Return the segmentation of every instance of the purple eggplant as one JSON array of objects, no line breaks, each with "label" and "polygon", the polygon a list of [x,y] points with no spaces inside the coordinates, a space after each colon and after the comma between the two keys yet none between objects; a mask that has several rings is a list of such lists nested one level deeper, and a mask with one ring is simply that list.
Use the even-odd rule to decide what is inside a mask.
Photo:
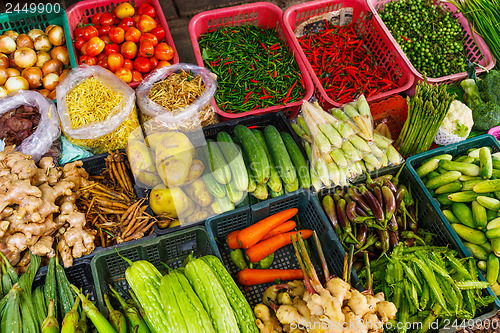
[{"label": "purple eggplant", "polygon": [[389,231],[389,241],[390,249],[393,250],[399,243],[399,237],[398,233],[393,231]]},{"label": "purple eggplant", "polygon": [[396,218],[394,214],[389,221],[387,227],[388,225],[389,230],[394,232],[398,230],[398,223]]},{"label": "purple eggplant", "polygon": [[[353,266],[353,269],[357,272],[361,271],[364,267],[365,266],[362,260],[357,260],[359,261],[354,262],[352,268]],[[361,254],[360,258],[363,258],[363,254]]]},{"label": "purple eggplant", "polygon": [[401,237],[407,239],[414,239],[419,241],[424,245],[426,244],[424,240],[418,235],[412,231],[403,231],[405,232],[401,232]]},{"label": "purple eggplant", "polygon": [[349,189],[349,194],[353,200],[355,200],[361,208],[369,214],[371,214],[371,209],[362,196],[359,192],[357,188],[353,187],[352,187],[350,188]]},{"label": "purple eggplant", "polygon": [[360,193],[364,196],[363,197],[370,207],[374,216],[376,220],[380,223],[384,222],[385,217],[380,203],[370,191],[364,186],[363,185],[360,189]]},{"label": "purple eggplant", "polygon": [[346,209],[346,214],[349,220],[355,223],[358,222],[358,217],[355,210],[356,210],[356,203],[355,201],[351,201],[347,204]]},{"label": "purple eggplant", "polygon": [[350,194],[345,194],[343,197],[347,204],[348,204],[353,201],[349,195]]},{"label": "purple eggplant", "polygon": [[331,224],[335,231],[338,235],[341,235],[341,231],[338,220],[336,212],[335,205],[333,198],[329,195],[328,195],[323,198],[322,203],[323,208]]},{"label": "purple eggplant", "polygon": [[356,205],[356,213],[359,217],[360,216],[366,217],[367,215],[367,213],[358,205]]},{"label": "purple eggplant", "polygon": [[341,198],[337,202],[336,208],[338,220],[339,224],[342,228],[344,230],[346,229],[349,221],[347,216],[346,213],[346,204],[345,200]]},{"label": "purple eggplant", "polygon": [[386,179],[383,181],[383,185],[389,187],[390,190],[395,194],[397,191],[397,187],[388,179]]},{"label": "purple eggplant", "polygon": [[383,175],[378,177],[372,180],[375,182],[384,182],[386,180],[390,180],[394,177],[392,175],[388,174],[387,175]]},{"label": "purple eggplant", "polygon": [[355,246],[355,248],[356,250],[361,248],[365,243],[367,238],[368,230],[368,228],[363,224],[359,224],[357,228],[357,233],[356,237],[358,242],[360,243]]},{"label": "purple eggplant", "polygon": [[382,186],[381,190],[383,197],[384,204],[385,210],[385,216],[387,220],[390,220],[394,214],[396,210],[396,201],[394,195],[394,194],[391,189],[387,186]]},{"label": "purple eggplant", "polygon": [[378,201],[380,204],[383,209],[384,207],[384,203],[382,191],[380,186],[376,186],[372,191],[375,197]]},{"label": "purple eggplant", "polygon": [[398,210],[401,205],[401,204],[403,201],[406,191],[406,187],[402,187],[401,185],[396,194],[396,205]]},{"label": "purple eggplant", "polygon": [[409,247],[412,247],[413,246],[415,242],[415,238],[410,238],[412,239],[406,239],[404,240],[404,244]]},{"label": "purple eggplant", "polygon": [[[405,222],[404,218],[400,215],[399,214],[396,218],[398,226],[398,229],[405,230]],[[394,216],[396,216],[395,214]]]}]

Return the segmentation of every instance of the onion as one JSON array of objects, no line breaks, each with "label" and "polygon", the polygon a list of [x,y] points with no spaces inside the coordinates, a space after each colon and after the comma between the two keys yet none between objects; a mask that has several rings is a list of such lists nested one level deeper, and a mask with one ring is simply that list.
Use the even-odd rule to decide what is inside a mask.
[{"label": "onion", "polygon": [[51,60],[51,55],[44,51],[38,51],[36,52],[37,56],[37,61],[35,65],[37,67],[42,68],[45,63],[50,60]]},{"label": "onion", "polygon": [[64,65],[68,65],[70,62],[68,50],[65,46],[58,46],[54,48],[53,48],[50,54],[51,58],[60,60]]},{"label": "onion", "polygon": [[8,78],[5,84],[5,87],[9,93],[19,90],[28,90],[29,86],[28,81],[24,78],[20,76],[15,76],[17,77],[12,77]]},{"label": "onion", "polygon": [[8,91],[4,88],[6,87],[0,86],[0,98],[6,97],[8,95]]},{"label": "onion", "polygon": [[59,46],[64,44],[65,42],[65,37],[63,28],[59,26],[55,25],[50,30],[49,29],[47,34],[50,42],[55,46]]},{"label": "onion", "polygon": [[2,68],[0,70],[0,86],[3,86],[6,81],[7,80],[9,76],[7,70],[8,69]]},{"label": "onion", "polygon": [[29,48],[33,49],[34,48],[34,44],[32,39],[26,34],[23,34],[19,35],[16,41],[17,47],[20,48],[26,47]]},{"label": "onion", "polygon": [[19,33],[18,32],[11,30],[9,30],[5,32],[4,35],[11,37],[15,42],[19,35]]},{"label": "onion", "polygon": [[41,69],[37,67],[29,67],[31,68],[27,68],[22,72],[21,76],[25,78],[28,81],[30,89],[34,89],[39,88],[42,84],[42,78],[43,74]]},{"label": "onion", "polygon": [[53,90],[54,90],[60,81],[60,78],[58,74],[52,73],[50,73],[46,75],[42,78],[44,88],[45,88],[52,91]]},{"label": "onion", "polygon": [[47,89],[42,89],[38,91],[39,93],[43,95],[43,96],[48,98],[49,95],[51,91]]},{"label": "onion", "polygon": [[10,54],[15,51],[16,47],[17,47],[16,42],[10,37],[5,35],[1,35],[3,36],[0,36],[0,52],[7,54]]},{"label": "onion", "polygon": [[58,75],[60,75],[62,71],[63,67],[63,65],[61,61],[57,59],[51,59],[44,64],[42,68],[43,74],[46,75],[51,73],[55,73]]},{"label": "onion", "polygon": [[52,46],[47,35],[40,35],[34,39],[34,45],[36,50],[39,51],[45,51],[47,52],[51,50]]},{"label": "onion", "polygon": [[7,70],[8,77],[12,77],[19,76],[21,75],[20,71],[14,68],[9,68],[5,69]]},{"label": "onion", "polygon": [[16,65],[22,68],[26,68],[34,66],[37,60],[36,52],[33,49],[25,47],[24,48],[20,48],[15,51],[14,56],[14,60]]},{"label": "onion", "polygon": [[32,29],[32,30],[28,32],[28,36],[33,40],[40,35],[42,35],[45,33],[42,30],[38,29]]},{"label": "onion", "polygon": [[9,68],[10,62],[8,56],[2,53],[0,53],[0,68]]},{"label": "onion", "polygon": [[52,28],[56,26],[57,25],[52,24],[48,26],[45,28],[45,34],[49,34],[48,33]]},{"label": "onion", "polygon": [[14,52],[9,55],[9,57],[10,67],[16,69],[20,72],[24,69],[20,67],[15,63],[15,52]]},{"label": "onion", "polygon": [[64,69],[61,74],[60,76],[60,80],[61,82],[70,71],[69,69]]},{"label": "onion", "polygon": [[55,100],[56,98],[56,89],[55,89],[53,90],[52,90],[48,96],[49,99]]}]

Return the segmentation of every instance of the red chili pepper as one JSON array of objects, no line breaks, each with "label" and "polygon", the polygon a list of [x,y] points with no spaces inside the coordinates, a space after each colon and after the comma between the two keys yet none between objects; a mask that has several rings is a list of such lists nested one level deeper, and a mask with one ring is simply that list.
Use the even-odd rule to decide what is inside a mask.
[{"label": "red chili pepper", "polygon": [[270,96],[266,95],[268,96],[262,96],[258,98],[261,100],[269,98],[272,98],[272,96]]},{"label": "red chili pepper", "polygon": [[258,80],[250,79],[249,80],[250,82],[255,83],[259,83],[259,81]]},{"label": "red chili pepper", "polygon": [[291,92],[297,83],[297,80],[295,80],[295,81],[291,87],[289,89],[286,95],[287,98],[290,96]]}]

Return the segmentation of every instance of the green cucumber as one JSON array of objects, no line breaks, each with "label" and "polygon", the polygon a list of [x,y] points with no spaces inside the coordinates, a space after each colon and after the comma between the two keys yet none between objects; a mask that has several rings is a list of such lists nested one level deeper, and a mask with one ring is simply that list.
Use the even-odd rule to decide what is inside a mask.
[{"label": "green cucumber", "polygon": [[480,204],[476,201],[472,201],[472,212],[473,218],[476,228],[480,230],[485,229],[488,223],[487,216],[486,208],[485,208]]},{"label": "green cucumber", "polygon": [[495,254],[491,253],[488,258],[487,263],[486,279],[488,282],[492,284],[496,282],[498,278],[500,270],[500,261],[498,257]]},{"label": "green cucumber", "polygon": [[212,174],[213,173],[208,172],[203,175],[203,180],[208,190],[213,196],[218,198],[222,198],[226,196],[226,191],[223,185],[216,181]]},{"label": "green cucumber", "polygon": [[215,201],[217,204],[220,211],[224,212],[231,211],[235,209],[235,207],[234,203],[230,200],[228,196],[225,196],[221,198],[215,197]]},{"label": "green cucumber", "polygon": [[480,183],[484,181],[485,180],[475,179],[477,180],[473,180],[463,181],[462,183],[462,187],[461,191],[472,191],[475,185]]},{"label": "green cucumber", "polygon": [[436,198],[441,204],[447,206],[453,204],[453,200],[452,202],[448,197],[448,194],[440,194],[442,195],[438,195]]},{"label": "green cucumber", "polygon": [[500,191],[495,191],[494,194],[495,197],[500,200]]},{"label": "green cucumber", "polygon": [[490,240],[491,244],[493,248],[494,252],[495,255],[500,257],[500,238],[494,238]]},{"label": "green cucumber", "polygon": [[209,157],[210,164],[213,176],[219,183],[224,184],[228,184],[231,180],[231,171],[218,145],[214,140],[208,139],[207,142]]},{"label": "green cucumber", "polygon": [[485,234],[488,239],[500,238],[500,228],[495,228],[487,230],[486,230]]},{"label": "green cucumber", "polygon": [[489,197],[485,196],[478,196],[476,200],[482,205],[486,208],[494,211],[498,211],[500,208],[500,201],[494,198]]},{"label": "green cucumber", "polygon": [[439,168],[436,170],[439,174],[444,174],[450,170],[447,170],[441,167],[437,167]]},{"label": "green cucumber", "polygon": [[500,169],[500,160],[494,159],[492,157],[492,167],[495,169]]},{"label": "green cucumber", "polygon": [[296,143],[290,134],[286,132],[281,132],[281,136],[286,147],[288,153],[294,165],[297,172],[300,187],[308,190],[311,186],[311,181],[309,169],[307,165],[306,161],[301,151]]},{"label": "green cucumber", "polygon": [[429,173],[424,182],[425,183],[427,183],[428,180],[440,175],[438,172],[434,171],[430,172],[432,173]]},{"label": "green cucumber", "polygon": [[268,197],[269,196],[268,187],[266,184],[257,184],[256,187],[255,192],[254,190],[251,194],[256,198],[259,200],[266,200]]},{"label": "green cucumber", "polygon": [[463,182],[464,181],[479,180],[483,180],[479,177],[470,176],[466,175],[463,175],[458,179]]},{"label": "green cucumber", "polygon": [[436,189],[444,185],[455,181],[459,179],[462,174],[458,171],[450,171],[448,172],[440,175],[430,179],[429,180],[426,184],[427,189]]},{"label": "green cucumber", "polygon": [[298,190],[299,188],[299,183],[298,178],[294,183],[290,184],[285,184],[284,187],[285,193],[290,193]]},{"label": "green cucumber", "polygon": [[425,177],[430,173],[434,171],[438,168],[439,160],[434,158],[432,158],[425,162],[419,167],[415,170],[417,174],[420,178],[424,178]]},{"label": "green cucumber", "polygon": [[268,188],[274,191],[274,192],[278,192],[282,191],[283,184],[275,166],[274,162],[270,153],[263,134],[260,130],[254,129],[252,132],[262,145],[266,153],[266,155],[269,161],[270,169],[270,176],[267,182]]},{"label": "green cucumber", "polygon": [[488,222],[489,222],[497,218],[498,216],[497,212],[492,210],[487,209],[487,216]]},{"label": "green cucumber", "polygon": [[453,213],[451,210],[443,209],[442,212],[446,219],[451,223],[461,223]]},{"label": "green cucumber", "polygon": [[248,192],[250,193],[256,190],[256,185],[257,185],[255,180],[252,174],[251,173],[250,169],[247,168],[248,182]]},{"label": "green cucumber", "polygon": [[480,244],[481,247],[489,253],[493,253],[494,251],[494,250],[490,242],[486,242],[482,244]]},{"label": "green cucumber", "polygon": [[491,153],[489,149],[485,147],[482,147],[479,152],[480,168],[480,176],[484,179],[488,179],[492,177],[493,168],[492,161]]},{"label": "green cucumber", "polygon": [[[471,149],[467,152],[469,157],[479,158],[479,153],[481,148],[474,148],[476,149]],[[490,147],[485,147],[491,151],[493,149]]]},{"label": "green cucumber", "polygon": [[260,184],[264,184],[268,181],[270,174],[270,168],[269,161],[267,157],[266,153],[262,145],[252,132],[252,131],[245,126],[239,124],[235,126],[234,133],[238,138],[243,148],[244,153],[247,155],[247,158],[250,163],[247,167],[251,168],[252,172],[255,176],[256,182]]},{"label": "green cucumber", "polygon": [[243,192],[248,190],[248,174],[243,158],[242,153],[238,147],[233,141],[229,134],[225,132],[219,132],[217,136],[218,144],[227,162],[232,173],[232,179],[234,180],[235,186],[238,190]]},{"label": "green cucumber", "polygon": [[277,170],[282,180],[286,184],[295,184],[298,180],[296,171],[294,166],[288,153],[285,145],[277,129],[274,126],[270,125],[265,128],[264,133],[265,138],[266,142],[275,164]]},{"label": "green cucumber", "polygon": [[471,202],[481,195],[472,191],[465,191],[463,192],[458,192],[450,194],[443,194],[446,195],[448,199],[454,202]]},{"label": "green cucumber", "polygon": [[482,272],[486,272],[487,266],[487,264],[485,260],[480,260],[477,263],[478,270],[479,268]]},{"label": "green cucumber", "polygon": [[475,258],[478,260],[487,260],[489,255],[489,252],[487,251],[479,245],[468,242],[463,242],[464,246],[468,249],[469,249],[473,256]]},{"label": "green cucumber", "polygon": [[240,191],[236,186],[234,179],[230,181],[230,183],[226,185],[226,188],[229,199],[235,204],[236,204],[242,200],[243,198],[244,192]]},{"label": "green cucumber", "polygon": [[498,228],[500,228],[500,217],[498,217],[488,222],[486,229],[488,230]]},{"label": "green cucumber", "polygon": [[268,191],[269,189],[269,193],[271,197],[271,198],[275,198],[280,196],[284,194],[285,192],[283,188],[283,186],[280,192],[275,192],[271,190],[273,189],[269,188]]},{"label": "green cucumber", "polygon": [[460,238],[461,238],[471,243],[479,245],[486,242],[488,240],[483,232],[469,227],[462,224],[458,224],[454,223],[455,224],[451,224],[451,225]]},{"label": "green cucumber", "polygon": [[500,191],[500,179],[495,179],[493,180],[485,180],[479,183],[474,186],[473,191],[477,193],[486,193]]},{"label": "green cucumber", "polygon": [[445,160],[441,160],[440,162],[439,160],[439,167],[441,167],[446,170],[451,171],[459,171],[461,174],[469,176],[479,176],[480,172],[480,167],[474,164],[464,163]]},{"label": "green cucumber", "polygon": [[435,190],[435,194],[437,195],[445,193],[452,193],[457,192],[462,190],[462,183],[457,181],[450,183],[441,186]]},{"label": "green cucumber", "polygon": [[469,208],[466,204],[457,202],[452,204],[452,209],[453,213],[462,224],[471,228],[475,228],[475,225],[472,211]]}]

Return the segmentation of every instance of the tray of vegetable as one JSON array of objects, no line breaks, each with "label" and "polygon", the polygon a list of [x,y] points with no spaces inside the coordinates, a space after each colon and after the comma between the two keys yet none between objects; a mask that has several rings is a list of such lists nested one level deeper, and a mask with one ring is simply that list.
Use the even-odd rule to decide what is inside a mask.
[{"label": "tray of vegetable", "polygon": [[[491,284],[494,292],[500,294],[497,279],[499,275],[496,268],[499,261],[497,256],[500,252],[500,238],[496,237],[496,222],[497,212],[500,202],[496,197],[499,172],[496,167],[498,162],[495,153],[500,152],[500,146],[498,142],[492,135],[484,134],[459,143],[435,149],[412,157],[407,160],[407,165],[415,184],[414,188],[418,187],[425,198],[437,213],[437,217],[452,236],[454,244],[465,254],[476,258],[480,277],[484,281],[483,272]],[[500,300],[496,298],[496,304],[500,306]]]}]

